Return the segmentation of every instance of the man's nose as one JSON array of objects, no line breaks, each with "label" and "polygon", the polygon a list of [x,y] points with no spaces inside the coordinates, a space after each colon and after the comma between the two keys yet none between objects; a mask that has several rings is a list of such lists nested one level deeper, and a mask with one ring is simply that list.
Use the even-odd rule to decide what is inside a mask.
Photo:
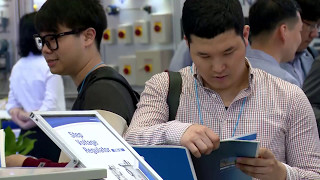
[{"label": "man's nose", "polygon": [[318,28],[313,28],[313,29],[310,34],[310,37],[315,38],[319,36]]},{"label": "man's nose", "polygon": [[52,53],[52,50],[48,47],[46,43],[44,43],[44,44],[41,51],[43,55],[44,54],[48,54]]},{"label": "man's nose", "polygon": [[215,63],[211,65],[213,71],[217,73],[220,73],[224,71],[226,67],[225,63],[220,62],[216,63],[218,62]]}]

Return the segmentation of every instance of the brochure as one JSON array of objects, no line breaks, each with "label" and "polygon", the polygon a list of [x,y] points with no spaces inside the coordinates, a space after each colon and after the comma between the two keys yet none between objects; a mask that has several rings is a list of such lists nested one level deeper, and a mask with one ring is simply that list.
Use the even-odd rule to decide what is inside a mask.
[{"label": "brochure", "polygon": [[177,180],[181,179],[184,180],[197,180],[190,154],[188,149],[182,146],[166,145],[149,145],[145,146],[132,146],[164,180]]},{"label": "brochure", "polygon": [[198,179],[216,179],[227,180],[231,179],[246,180],[251,180],[252,178],[241,171],[240,169],[236,168],[235,163],[237,157],[253,157],[251,158],[257,157],[258,150],[259,146],[259,142],[256,139],[256,133],[251,133],[253,134],[248,134],[241,136],[231,138],[220,141],[220,148],[207,155],[202,155],[199,159],[192,155],[192,159],[197,176]]}]

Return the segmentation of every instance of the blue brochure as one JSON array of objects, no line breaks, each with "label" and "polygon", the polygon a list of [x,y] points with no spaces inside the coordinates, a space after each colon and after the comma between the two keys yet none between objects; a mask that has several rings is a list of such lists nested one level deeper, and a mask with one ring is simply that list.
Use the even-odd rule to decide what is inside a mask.
[{"label": "blue brochure", "polygon": [[247,134],[240,136],[238,136],[230,138],[231,141],[232,139],[235,140],[256,140],[256,138],[257,134],[255,133],[249,133],[251,134]]},{"label": "blue brochure", "polygon": [[196,173],[198,179],[216,179],[227,180],[231,179],[244,180],[251,180],[252,178],[244,173],[235,166],[235,162],[237,157],[253,157],[251,158],[257,157],[258,148],[259,146],[259,142],[255,141],[256,137],[256,133],[251,133],[253,134],[248,134],[243,136],[235,137],[221,141],[219,149],[215,150],[211,154],[207,155],[203,155],[199,158],[197,158],[192,155],[192,159]]},{"label": "blue brochure", "polygon": [[196,177],[193,165],[191,159],[189,151],[184,147],[180,146],[158,145],[152,146],[132,146],[151,166],[164,180],[176,180],[180,179],[187,180],[196,180]]}]

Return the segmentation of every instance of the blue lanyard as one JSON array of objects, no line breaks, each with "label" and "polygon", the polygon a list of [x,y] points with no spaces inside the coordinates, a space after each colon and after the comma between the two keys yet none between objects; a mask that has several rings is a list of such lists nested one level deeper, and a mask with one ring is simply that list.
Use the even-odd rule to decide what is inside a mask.
[{"label": "blue lanyard", "polygon": [[236,130],[237,127],[240,119],[241,117],[242,112],[244,107],[244,105],[246,101],[247,97],[245,97],[242,103],[242,105],[240,111],[238,115],[237,121],[232,134],[232,137],[234,137]]},{"label": "blue lanyard", "polygon": [[96,68],[100,65],[104,63],[102,62],[100,62],[100,63],[94,66],[86,75],[83,81],[82,82],[78,95],[79,94],[83,91],[82,90],[83,86],[86,79],[89,74]]},{"label": "blue lanyard", "polygon": [[[197,102],[198,112],[199,116],[201,125],[203,125],[204,124],[202,115],[200,107],[200,103],[198,95],[198,90],[196,80],[196,78],[194,78],[195,89],[196,93],[195,91],[196,95]],[[191,75],[192,73],[193,75],[192,66],[190,66],[191,71]]]},{"label": "blue lanyard", "polygon": [[[194,79],[194,83],[196,92],[197,102],[199,116],[200,120],[200,124],[203,125],[203,121],[202,114],[200,108],[200,101],[198,95],[198,87],[197,82],[195,77]],[[191,75],[193,72],[192,71],[192,67],[190,66],[191,71]]]},{"label": "blue lanyard", "polygon": [[[200,101],[198,95],[198,90],[196,80],[196,78],[194,78],[195,90],[197,102],[198,113],[199,115],[201,125],[204,125],[203,119],[200,107]],[[243,100],[242,105],[240,111],[238,115],[237,121],[232,134],[232,138],[234,136],[241,117],[242,112],[244,108],[244,106],[247,98],[246,96]],[[190,66],[191,72],[192,75],[193,73],[192,66]]]}]

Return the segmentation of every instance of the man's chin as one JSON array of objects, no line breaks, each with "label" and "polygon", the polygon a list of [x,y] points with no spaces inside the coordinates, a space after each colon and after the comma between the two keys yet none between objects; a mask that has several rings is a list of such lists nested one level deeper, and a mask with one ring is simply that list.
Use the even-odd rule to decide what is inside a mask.
[{"label": "man's chin", "polygon": [[57,69],[51,68],[50,67],[50,72],[53,74],[61,75],[61,71],[60,73]]}]

